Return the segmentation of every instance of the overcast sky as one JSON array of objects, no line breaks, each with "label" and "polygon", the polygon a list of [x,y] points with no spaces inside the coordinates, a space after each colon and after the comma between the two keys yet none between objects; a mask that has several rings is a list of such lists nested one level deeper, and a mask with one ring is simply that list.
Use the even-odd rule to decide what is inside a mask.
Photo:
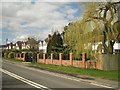
[{"label": "overcast sky", "polygon": [[3,1],[2,6],[0,9],[2,12],[2,14],[0,14],[2,19],[2,21],[0,21],[0,27],[2,31],[2,44],[5,44],[6,39],[8,38],[9,42],[14,42],[21,40],[25,40],[27,37],[32,36],[36,37],[36,39],[43,40],[50,34],[55,31],[57,30],[61,32],[62,31],[64,26],[68,24],[68,23],[77,19],[77,18],[81,18],[82,15],[84,10],[85,4],[86,3],[74,2],[40,2],[37,0],[30,0],[27,2],[8,2],[4,2]]}]

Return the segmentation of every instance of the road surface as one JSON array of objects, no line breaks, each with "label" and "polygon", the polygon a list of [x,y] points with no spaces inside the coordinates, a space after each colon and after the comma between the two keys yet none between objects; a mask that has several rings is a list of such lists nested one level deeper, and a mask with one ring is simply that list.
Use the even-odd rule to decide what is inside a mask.
[{"label": "road surface", "polygon": [[17,90],[16,88],[21,89],[26,89],[31,90],[29,89],[34,90],[34,89],[47,90],[58,90],[56,89],[63,90],[61,89],[68,90],[66,89],[70,90],[72,89],[85,90],[91,89],[91,90],[95,89],[100,90],[98,89],[103,90],[115,90],[110,88],[112,88],[112,87],[101,85],[95,83],[91,83],[86,81],[81,80],[81,79],[69,76],[63,75],[64,74],[59,74],[47,71],[41,70],[35,68],[29,67],[25,64],[14,62],[4,60],[3,62],[2,60],[2,68],[0,68],[0,72],[2,72],[2,86],[3,90],[5,90],[7,88],[13,88],[10,90],[13,90],[15,88],[15,90]]}]

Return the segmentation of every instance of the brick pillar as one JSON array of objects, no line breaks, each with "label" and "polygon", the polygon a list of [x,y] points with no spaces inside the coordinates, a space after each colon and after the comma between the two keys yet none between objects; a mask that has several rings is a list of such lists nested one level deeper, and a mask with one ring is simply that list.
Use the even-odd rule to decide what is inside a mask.
[{"label": "brick pillar", "polygon": [[16,53],[16,59],[18,59],[18,53]]},{"label": "brick pillar", "polygon": [[59,57],[60,65],[62,65],[62,53],[59,53]]},{"label": "brick pillar", "polygon": [[86,53],[82,53],[82,67],[85,68],[86,68],[86,62],[85,64],[86,58]]},{"label": "brick pillar", "polygon": [[51,53],[51,64],[53,64],[53,53]]},{"label": "brick pillar", "polygon": [[16,53],[14,53],[14,58],[16,58]]},{"label": "brick pillar", "polygon": [[45,65],[46,63],[46,54],[43,54],[43,58]]},{"label": "brick pillar", "polygon": [[102,69],[102,64],[101,59],[102,61],[102,56],[101,52],[98,52],[98,55],[97,66],[98,69]]},{"label": "brick pillar", "polygon": [[21,58],[21,53],[19,54],[20,56],[20,60]]},{"label": "brick pillar", "polygon": [[25,61],[26,57],[26,53],[23,53],[23,61]]},{"label": "brick pillar", "polygon": [[20,59],[20,53],[18,53],[18,59]]},{"label": "brick pillar", "polygon": [[72,54],[71,52],[70,55],[70,65],[73,66]]},{"label": "brick pillar", "polygon": [[40,55],[38,52],[37,57],[37,62],[39,62],[39,57],[40,59],[39,55]]},{"label": "brick pillar", "polygon": [[6,53],[4,53],[4,58],[6,58]]}]

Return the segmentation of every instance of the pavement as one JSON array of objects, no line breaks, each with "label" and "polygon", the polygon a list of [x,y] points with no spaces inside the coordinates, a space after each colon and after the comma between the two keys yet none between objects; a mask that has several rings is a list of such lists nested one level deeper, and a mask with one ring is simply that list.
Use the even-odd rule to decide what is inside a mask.
[{"label": "pavement", "polygon": [[[24,62],[23,63],[10,61],[6,60],[5,60],[3,61],[2,62],[2,70],[1,70],[3,74],[2,75],[2,86],[3,90],[7,88],[12,88],[12,90],[15,88],[20,89],[22,89],[21,88],[26,90],[27,89],[32,90],[37,88],[37,87],[41,89],[41,88],[47,90],[45,89],[50,89],[55,90],[59,89],[59,90],[63,89],[67,90],[66,89],[72,90],[70,89],[86,90],[91,89],[100,90],[98,89],[107,90],[118,90],[118,83],[117,81],[107,80],[99,78],[92,77],[85,75],[78,75],[80,76],[71,75],[64,73],[60,73],[48,70],[43,70],[43,69],[32,66],[28,63]],[[26,81],[28,82],[25,82]]]}]

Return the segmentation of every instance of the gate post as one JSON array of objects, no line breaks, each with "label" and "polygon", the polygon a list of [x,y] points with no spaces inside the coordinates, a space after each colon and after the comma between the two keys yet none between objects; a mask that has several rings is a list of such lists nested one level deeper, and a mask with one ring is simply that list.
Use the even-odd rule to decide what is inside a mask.
[{"label": "gate post", "polygon": [[62,65],[62,53],[59,53],[59,57],[60,65]]},{"label": "gate post", "polygon": [[26,59],[26,53],[23,53],[23,61],[27,60]]},{"label": "gate post", "polygon": [[16,53],[14,53],[14,58],[16,58]]},{"label": "gate post", "polygon": [[44,62],[46,65],[46,54],[44,52],[43,57]]},{"label": "gate post", "polygon": [[16,53],[16,59],[18,59],[18,53]]},{"label": "gate post", "polygon": [[86,68],[86,64],[85,66],[86,62],[85,64],[86,58],[86,53],[82,53],[82,67],[85,68]]},{"label": "gate post", "polygon": [[101,67],[102,64],[101,59],[102,61],[102,56],[101,52],[98,52],[98,56],[97,65],[97,69],[102,69],[102,65]]},{"label": "gate post", "polygon": [[51,53],[51,64],[53,64],[53,53]]},{"label": "gate post", "polygon": [[20,61],[21,59],[21,53],[19,55],[20,57]]},{"label": "gate post", "polygon": [[38,52],[37,57],[37,62],[39,62],[39,57],[40,59],[39,55],[40,55]]},{"label": "gate post", "polygon": [[72,54],[71,52],[70,55],[70,65],[73,66]]}]

